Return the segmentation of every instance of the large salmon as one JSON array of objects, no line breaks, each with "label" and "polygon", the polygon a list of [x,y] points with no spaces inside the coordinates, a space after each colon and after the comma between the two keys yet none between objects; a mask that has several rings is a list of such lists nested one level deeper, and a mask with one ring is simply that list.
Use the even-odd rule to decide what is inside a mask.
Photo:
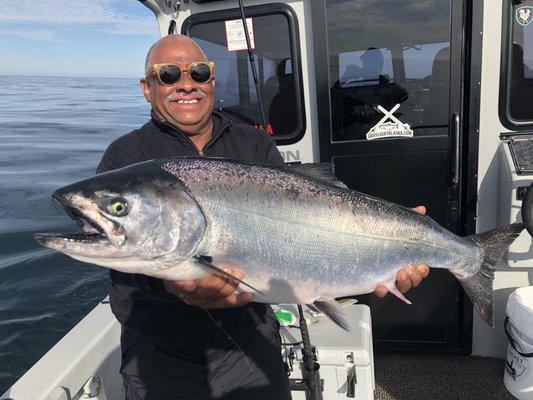
[{"label": "large salmon", "polygon": [[513,224],[475,236],[458,237],[430,219],[401,206],[348,189],[336,179],[329,164],[308,164],[286,168],[252,165],[218,159],[196,158],[177,158],[144,162],[93,177],[57,190],[52,196],[83,229],[82,234],[40,234],[35,237],[41,244],[83,261],[130,273],[137,273],[168,280],[196,279],[230,265],[245,271],[244,282],[256,291],[254,301],[270,303],[293,303],[314,304],[343,327],[347,327],[334,298],[372,292],[378,284],[385,284],[392,293],[406,301],[394,286],[397,271],[408,265],[426,264],[431,267],[448,269],[459,280],[482,317],[488,324],[493,325],[492,284],[495,266],[507,248],[523,229],[524,224]]}]

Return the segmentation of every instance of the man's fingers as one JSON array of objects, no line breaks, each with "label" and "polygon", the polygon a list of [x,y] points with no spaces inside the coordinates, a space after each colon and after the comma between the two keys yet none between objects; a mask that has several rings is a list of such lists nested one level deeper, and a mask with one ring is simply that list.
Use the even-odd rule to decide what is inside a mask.
[{"label": "man's fingers", "polygon": [[396,285],[398,289],[401,293],[405,293],[406,292],[410,289],[412,285],[411,280],[405,268],[401,270],[400,270],[397,275]]},{"label": "man's fingers", "polygon": [[241,281],[244,276],[244,272],[239,269],[237,269],[225,268],[224,271],[230,274]]},{"label": "man's fingers", "polygon": [[235,292],[235,287],[227,283],[225,280],[230,280],[225,277],[223,278],[218,278],[218,281],[212,281],[207,284],[203,285],[199,285],[198,289],[193,293],[188,295],[189,299],[193,297],[201,301],[215,301],[227,297]]},{"label": "man's fingers", "polygon": [[420,283],[421,282],[423,277],[422,276],[418,271],[418,270],[411,266],[410,266],[406,268],[407,272],[408,275],[411,282],[412,287],[417,287]]},{"label": "man's fingers", "polygon": [[231,290],[231,292],[235,291],[239,285],[240,284],[239,280],[240,280],[244,277],[244,273],[240,270],[236,269],[225,268],[224,271],[232,276],[230,277],[226,277],[225,284],[223,289],[227,290]]},{"label": "man's fingers", "polygon": [[190,293],[195,291],[197,287],[196,282],[191,280],[186,280],[188,281],[164,281],[164,285],[167,291],[171,293],[176,295],[178,293]]},{"label": "man's fingers", "polygon": [[[237,269],[227,268],[223,270],[230,275],[213,274],[203,279],[183,281],[163,281],[167,291],[175,295],[186,303],[204,308],[208,308],[210,305],[215,304],[219,308],[223,307],[224,302],[216,303],[222,301],[230,296],[235,294],[235,291],[239,285],[239,279],[244,278],[244,273]],[[249,301],[246,296],[242,297],[237,296],[226,306],[237,306],[243,302]]]},{"label": "man's fingers", "polygon": [[[396,286],[398,290],[402,293],[409,291],[413,287],[417,287],[421,283],[422,279],[426,278],[429,274],[429,266],[422,264],[415,267],[411,266],[406,267],[402,269],[397,273],[396,280]],[[375,290],[374,294],[379,297],[384,297],[388,292],[387,286],[382,285],[378,285]]]},{"label": "man's fingers", "polygon": [[234,293],[222,299],[214,300],[208,300],[200,298],[191,299],[191,300],[187,302],[189,305],[193,305],[205,309],[213,309],[234,307],[238,307],[244,305],[253,300],[253,294],[248,292],[243,293],[238,294]]},{"label": "man's fingers", "polygon": [[239,307],[244,305],[248,303],[253,300],[254,294],[247,292],[237,294],[235,293],[223,299],[218,300],[207,303],[203,308],[210,309],[218,308]]},{"label": "man's fingers", "polygon": [[429,270],[430,270],[428,266],[427,265],[421,264],[416,267],[416,269],[418,272],[422,277],[422,278],[426,278],[429,274]]},{"label": "man's fingers", "polygon": [[228,276],[220,275],[216,274],[211,276],[212,279],[208,280],[205,285],[199,284],[194,296],[202,297],[211,302],[223,299],[233,294],[239,285],[238,279],[241,279],[244,275],[243,273],[237,270],[232,270],[228,268],[223,270],[237,279],[232,278]]},{"label": "man's fingers", "polygon": [[420,205],[411,209],[421,215],[425,215],[427,210],[425,206]]},{"label": "man's fingers", "polygon": [[375,290],[374,293],[376,296],[380,297],[384,297],[387,295],[388,291],[387,287],[383,285],[378,285]]}]

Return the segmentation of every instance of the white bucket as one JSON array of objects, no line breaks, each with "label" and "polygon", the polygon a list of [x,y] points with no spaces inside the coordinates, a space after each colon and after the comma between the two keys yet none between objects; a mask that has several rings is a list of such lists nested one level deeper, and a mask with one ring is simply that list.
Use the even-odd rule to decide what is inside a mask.
[{"label": "white bucket", "polygon": [[504,378],[504,383],[508,391],[519,400],[533,400],[533,286],[518,288],[510,295],[507,304],[507,317],[504,324],[509,343]]}]

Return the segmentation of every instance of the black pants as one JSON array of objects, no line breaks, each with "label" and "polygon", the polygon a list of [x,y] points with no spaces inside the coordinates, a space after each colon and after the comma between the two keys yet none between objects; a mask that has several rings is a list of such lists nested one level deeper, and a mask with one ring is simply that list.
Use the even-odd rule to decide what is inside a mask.
[{"label": "black pants", "polygon": [[280,344],[275,326],[268,324],[262,326],[255,332],[247,337],[244,343],[237,341],[243,352],[228,340],[228,345],[201,351],[189,351],[185,349],[164,347],[160,345],[148,343],[135,338],[124,329],[121,340],[122,350],[122,364],[121,368],[127,400],[251,400],[291,400],[285,367],[282,361]]}]

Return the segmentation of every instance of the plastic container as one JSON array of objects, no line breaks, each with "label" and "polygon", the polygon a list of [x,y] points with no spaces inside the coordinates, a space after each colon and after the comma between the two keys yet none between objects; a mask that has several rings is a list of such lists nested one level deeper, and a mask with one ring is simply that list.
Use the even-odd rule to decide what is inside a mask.
[{"label": "plastic container", "polygon": [[507,317],[504,324],[506,334],[509,341],[505,371],[504,376],[504,383],[508,391],[519,400],[533,400],[533,286],[518,288],[510,295],[507,304]]},{"label": "plastic container", "polygon": [[[319,374],[321,380],[323,380],[322,395],[323,400],[346,400],[353,398],[360,400],[373,400],[375,387],[371,319],[369,306],[356,304],[343,307],[344,314],[352,329],[351,333],[343,330],[326,317],[319,317],[316,323],[309,325],[309,332],[311,343],[315,348],[317,361],[320,365]],[[290,379],[300,380],[302,376],[302,358],[300,344],[285,346],[294,353],[293,370],[290,375]],[[299,329],[288,327],[282,327],[281,332],[284,343],[299,343],[301,337]],[[306,393],[293,387],[291,395],[293,400],[307,400]],[[284,309],[289,310],[298,315],[294,305],[283,305]]]}]

